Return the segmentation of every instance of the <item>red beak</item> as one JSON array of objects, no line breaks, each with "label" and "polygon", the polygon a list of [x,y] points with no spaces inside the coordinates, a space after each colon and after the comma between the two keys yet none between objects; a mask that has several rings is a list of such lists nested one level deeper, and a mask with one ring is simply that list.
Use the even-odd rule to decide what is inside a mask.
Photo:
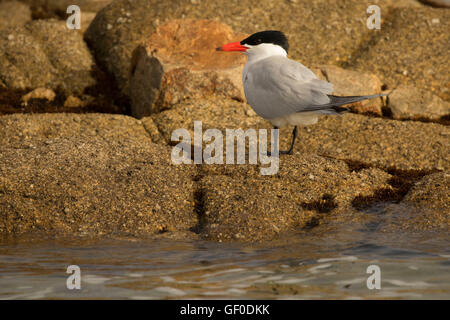
[{"label": "red beak", "polygon": [[240,42],[234,42],[221,46],[223,47],[219,47],[215,50],[220,51],[238,51],[245,52],[248,48],[240,44]]}]

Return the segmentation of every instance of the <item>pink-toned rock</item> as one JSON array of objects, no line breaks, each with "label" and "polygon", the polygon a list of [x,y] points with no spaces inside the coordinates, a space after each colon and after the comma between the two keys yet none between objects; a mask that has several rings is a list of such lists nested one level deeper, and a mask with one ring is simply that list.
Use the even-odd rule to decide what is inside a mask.
[{"label": "pink-toned rock", "polygon": [[[381,93],[382,84],[378,77],[372,74],[359,72],[358,71],[343,69],[333,65],[321,65],[315,66],[312,69],[319,78],[332,82],[334,90],[332,94],[340,96],[369,95]],[[383,102],[381,98],[377,99],[372,99],[352,104],[351,109],[358,113],[369,113],[378,115],[382,115]]]},{"label": "pink-toned rock", "polygon": [[157,28],[151,36],[133,51],[132,64],[129,86],[132,108],[132,115],[139,118],[167,108],[186,99],[215,94],[242,100],[244,99],[241,77],[245,57],[238,53],[230,53],[226,54],[215,51],[217,47],[226,43],[242,39],[245,35],[237,34],[228,26],[216,21],[205,20],[182,19],[184,20],[173,20]]}]

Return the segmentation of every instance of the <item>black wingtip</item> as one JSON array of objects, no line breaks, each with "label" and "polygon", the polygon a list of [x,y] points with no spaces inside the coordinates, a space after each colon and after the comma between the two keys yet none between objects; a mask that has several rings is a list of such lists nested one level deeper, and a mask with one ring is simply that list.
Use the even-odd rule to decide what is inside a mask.
[{"label": "black wingtip", "polygon": [[222,51],[222,47],[218,47],[214,50],[218,51]]}]

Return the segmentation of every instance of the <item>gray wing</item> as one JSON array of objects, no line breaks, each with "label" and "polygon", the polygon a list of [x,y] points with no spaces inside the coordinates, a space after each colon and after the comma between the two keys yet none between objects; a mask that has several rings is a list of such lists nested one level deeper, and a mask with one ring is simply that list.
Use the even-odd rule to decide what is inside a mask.
[{"label": "gray wing", "polygon": [[328,96],[333,90],[332,84],[317,78],[313,72],[298,62],[280,56],[263,59],[254,63],[248,68],[247,73],[244,77],[244,88],[247,100],[257,114],[267,119],[272,119],[278,117],[287,115],[298,112],[309,111],[307,107],[322,105],[330,103],[330,99]]}]

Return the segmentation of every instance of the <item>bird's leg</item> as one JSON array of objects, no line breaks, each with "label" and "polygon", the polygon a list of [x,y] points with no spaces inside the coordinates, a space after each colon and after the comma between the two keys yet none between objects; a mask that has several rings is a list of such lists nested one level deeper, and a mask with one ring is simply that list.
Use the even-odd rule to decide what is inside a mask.
[{"label": "bird's leg", "polygon": [[293,153],[293,149],[294,145],[298,132],[297,126],[294,126],[294,128],[292,134],[292,140],[291,145],[289,149],[290,150],[280,150],[279,154],[287,154],[292,155]]},{"label": "bird's leg", "polygon": [[[293,153],[293,149],[296,138],[298,134],[298,131],[297,126],[294,126],[294,128],[292,134],[293,135],[290,148],[288,149],[290,150],[281,150],[280,149],[279,154],[287,154],[292,155]],[[271,156],[271,152],[269,151],[267,151],[267,155],[270,156]],[[278,129],[278,127],[274,126],[274,129]]]},{"label": "bird's leg", "polygon": [[[271,156],[271,151],[267,151],[267,156]],[[274,126],[273,129],[275,130],[280,129],[276,126]]]}]

